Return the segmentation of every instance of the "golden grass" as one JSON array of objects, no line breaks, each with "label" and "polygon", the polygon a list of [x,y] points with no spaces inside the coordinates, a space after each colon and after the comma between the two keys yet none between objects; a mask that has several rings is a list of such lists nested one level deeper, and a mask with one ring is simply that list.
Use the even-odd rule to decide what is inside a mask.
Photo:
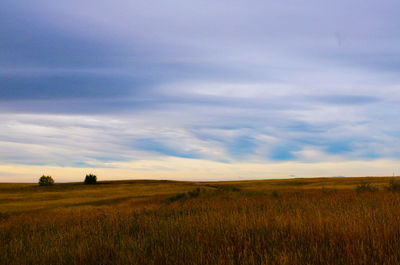
[{"label": "golden grass", "polygon": [[[103,183],[98,185],[83,185],[78,183],[58,184],[52,187],[39,187],[33,184],[0,184],[0,264],[7,264],[400,264],[400,194],[383,189],[389,184],[390,178],[322,178],[318,179],[306,179],[224,182],[123,181]],[[365,182],[380,189],[375,192],[355,192],[356,185]],[[187,193],[200,187],[200,193]]]}]

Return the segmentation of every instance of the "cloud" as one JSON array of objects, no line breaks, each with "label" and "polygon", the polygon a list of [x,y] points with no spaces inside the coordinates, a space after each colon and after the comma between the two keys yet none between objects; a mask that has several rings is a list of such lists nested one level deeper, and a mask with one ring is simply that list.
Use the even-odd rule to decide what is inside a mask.
[{"label": "cloud", "polygon": [[359,104],[363,104],[376,103],[380,101],[380,99],[376,97],[370,96],[364,96],[344,95],[329,95],[331,96],[326,96],[316,97],[315,100],[323,103],[332,104],[355,105]]},{"label": "cloud", "polygon": [[[0,44],[0,164],[33,165],[79,168],[86,167],[113,168],[129,161],[159,161],[166,157],[191,158],[183,161],[206,161],[230,165],[266,163],[274,165],[285,163],[327,163],[331,161],[363,161],[400,158],[398,114],[400,110],[399,66],[396,60],[400,54],[398,45],[400,21],[396,12],[400,7],[398,1],[368,2],[357,0],[326,3],[311,1],[267,2],[263,1],[237,2],[217,2],[151,1],[138,3],[122,0],[111,3],[107,1],[59,1],[39,0],[34,3],[29,1],[6,1],[0,5],[0,35],[5,36]],[[286,176],[299,173],[285,171]],[[171,167],[158,165],[166,170]]]}]

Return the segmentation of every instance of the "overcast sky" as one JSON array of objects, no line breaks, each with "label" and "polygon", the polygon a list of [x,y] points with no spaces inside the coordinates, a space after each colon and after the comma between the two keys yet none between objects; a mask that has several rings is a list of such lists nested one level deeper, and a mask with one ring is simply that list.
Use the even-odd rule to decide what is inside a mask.
[{"label": "overcast sky", "polygon": [[400,173],[400,1],[352,0],[218,1],[150,1],[4,0],[0,5],[0,181],[36,181],[38,174],[52,174],[56,181],[80,180],[85,173],[94,172],[102,179],[131,178],[160,178],[198,180],[241,179],[283,177],[390,175]]}]

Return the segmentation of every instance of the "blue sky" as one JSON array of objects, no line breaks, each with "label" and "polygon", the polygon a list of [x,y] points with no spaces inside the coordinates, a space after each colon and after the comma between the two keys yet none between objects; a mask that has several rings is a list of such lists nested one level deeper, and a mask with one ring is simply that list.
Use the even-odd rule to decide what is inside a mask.
[{"label": "blue sky", "polygon": [[[36,172],[59,174],[61,180],[74,180],[79,172],[93,171],[106,178],[132,178],[225,179],[283,177],[294,175],[304,177],[346,175],[389,175],[400,169],[397,165],[400,157],[400,124],[398,115],[400,111],[400,3],[396,1],[351,0],[347,1],[174,1],[49,1],[5,1],[0,4],[0,127],[0,181],[36,181]],[[205,166],[209,166],[207,171],[199,173]]]}]

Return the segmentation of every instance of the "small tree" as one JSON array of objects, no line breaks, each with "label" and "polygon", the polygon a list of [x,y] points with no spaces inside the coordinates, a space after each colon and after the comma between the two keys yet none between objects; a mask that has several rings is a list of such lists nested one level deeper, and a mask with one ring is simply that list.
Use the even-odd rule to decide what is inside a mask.
[{"label": "small tree", "polygon": [[51,176],[47,176],[43,175],[44,176],[40,177],[39,181],[39,185],[42,186],[50,186],[54,184],[54,181],[52,177]]},{"label": "small tree", "polygon": [[97,182],[97,176],[92,174],[87,174],[89,175],[86,175],[84,183],[87,184],[96,184]]}]

